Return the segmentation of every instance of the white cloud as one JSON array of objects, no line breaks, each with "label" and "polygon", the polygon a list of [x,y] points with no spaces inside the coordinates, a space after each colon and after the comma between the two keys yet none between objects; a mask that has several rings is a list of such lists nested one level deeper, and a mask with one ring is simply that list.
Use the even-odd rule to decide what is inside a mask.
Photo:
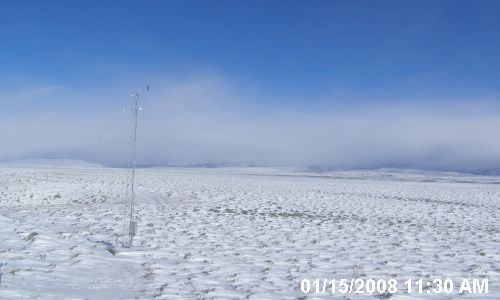
[{"label": "white cloud", "polygon": [[[349,167],[363,167],[393,165],[432,168],[487,168],[500,166],[500,140],[495,138],[500,127],[499,106],[482,101],[436,102],[423,101],[412,105],[397,105],[379,102],[379,106],[343,107],[332,105],[314,109],[309,106],[307,112],[296,109],[277,109],[277,105],[266,105],[266,96],[213,75],[177,81],[167,79],[153,81],[151,92],[144,96],[139,126],[138,152],[139,162],[145,164],[185,162],[196,163],[219,162],[249,163],[271,165],[323,165]],[[126,162],[128,146],[127,137],[128,115],[123,113],[117,99],[109,101],[110,97],[126,97],[125,88],[123,95],[106,93],[96,96],[80,97],[71,101],[80,103],[79,107],[64,106],[62,98],[56,102],[60,105],[48,107],[42,114],[27,109],[14,115],[1,114],[0,125],[3,130],[0,160],[24,157],[57,156],[91,160],[112,165]]]}]

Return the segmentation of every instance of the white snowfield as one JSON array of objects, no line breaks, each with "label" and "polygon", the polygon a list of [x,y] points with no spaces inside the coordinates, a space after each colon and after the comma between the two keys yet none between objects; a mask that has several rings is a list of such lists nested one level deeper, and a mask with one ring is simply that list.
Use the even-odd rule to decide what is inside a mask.
[{"label": "white snowfield", "polygon": [[[107,250],[109,243],[116,245],[122,234],[125,170],[101,168],[19,168],[5,167],[0,169],[0,299],[368,299],[500,299],[500,178],[446,174],[413,174],[382,172],[344,172],[312,175],[245,169],[140,169],[137,174],[137,211],[139,226],[133,248],[126,249],[117,245],[114,255]],[[397,279],[399,283],[397,294],[332,294],[328,290],[323,294],[302,294],[299,283],[304,279]],[[405,293],[403,283],[408,278],[430,280],[445,277],[456,281],[452,294]],[[459,294],[457,284],[464,278],[489,279],[489,294]]]}]

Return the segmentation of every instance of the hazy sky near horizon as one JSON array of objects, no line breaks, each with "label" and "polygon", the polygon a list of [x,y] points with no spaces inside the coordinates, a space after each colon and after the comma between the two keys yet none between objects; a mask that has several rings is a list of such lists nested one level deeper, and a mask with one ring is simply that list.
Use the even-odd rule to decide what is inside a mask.
[{"label": "hazy sky near horizon", "polygon": [[500,122],[500,40],[500,3],[496,1],[219,1],[21,1],[4,4],[0,16],[0,106],[0,160],[31,158],[67,158],[88,160],[110,165],[123,165],[127,160],[129,114],[122,109],[131,103],[127,95],[130,88],[151,85],[151,90],[143,95],[139,124],[138,159],[140,164],[177,163],[244,163],[287,166],[322,165],[345,167],[397,166],[427,168],[469,169],[500,167],[500,138],[496,138]]}]

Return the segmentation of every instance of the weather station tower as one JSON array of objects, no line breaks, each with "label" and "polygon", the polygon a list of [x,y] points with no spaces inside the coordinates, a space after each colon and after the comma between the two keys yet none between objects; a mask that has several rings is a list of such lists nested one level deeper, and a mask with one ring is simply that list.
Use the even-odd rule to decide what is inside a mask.
[{"label": "weather station tower", "polygon": [[[140,110],[141,112],[140,100],[141,90],[135,90],[128,95],[133,99],[130,109],[131,115],[131,119],[129,153],[127,172],[126,194],[124,206],[123,221],[124,219],[122,240],[123,246],[128,248],[132,247],[134,235],[136,237],[138,226],[138,221],[135,216],[136,190],[136,146],[137,138],[138,116]],[[145,91],[149,91],[150,87],[148,84]]]}]

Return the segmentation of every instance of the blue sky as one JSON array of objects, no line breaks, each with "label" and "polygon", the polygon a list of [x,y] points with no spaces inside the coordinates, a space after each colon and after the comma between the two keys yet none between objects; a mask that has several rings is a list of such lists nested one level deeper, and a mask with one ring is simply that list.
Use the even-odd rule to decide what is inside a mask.
[{"label": "blue sky", "polygon": [[[39,156],[84,158],[105,163],[120,163],[109,159],[114,149],[102,150],[97,146],[84,149],[53,128],[67,127],[65,122],[90,118],[95,125],[122,105],[124,90],[150,81],[154,91],[148,98],[155,110],[170,102],[163,114],[168,116],[173,100],[185,119],[194,118],[186,127],[194,128],[197,120],[208,114],[215,116],[209,123],[231,122],[229,116],[251,116],[244,120],[249,124],[268,124],[261,129],[282,136],[281,128],[298,122],[291,115],[308,114],[309,121],[303,126],[304,136],[320,134],[318,119],[346,118],[360,125],[372,109],[406,111],[410,117],[417,111],[422,115],[421,122],[429,115],[448,124],[450,133],[462,125],[464,118],[479,118],[483,121],[498,111],[500,67],[500,2],[496,1],[12,1],[3,3],[0,13],[0,101],[12,108],[0,114],[10,127],[42,120],[52,114],[67,116],[67,120],[49,119],[52,126],[43,132],[59,143],[60,147],[47,147],[33,143],[1,153],[0,159]],[[255,139],[248,143],[234,142],[229,146],[215,142],[230,140],[245,133],[239,130],[229,134],[217,127],[201,144],[215,154],[204,157],[175,155],[165,150],[155,154],[144,151],[145,163],[177,161],[235,161],[272,164],[274,155],[281,157],[281,147],[271,149],[257,146],[269,144],[268,139],[261,140],[259,130],[254,133]],[[329,149],[338,159],[303,159],[302,151],[277,164],[383,165],[387,164],[420,165],[431,157],[437,161],[445,149],[460,150],[448,133],[443,144],[443,135],[432,139],[441,141],[421,153],[412,154],[402,149],[394,161],[380,149],[382,159],[363,154],[343,159],[335,150],[337,146],[360,148],[369,138],[360,137],[356,141],[340,139],[335,147],[317,142],[317,147]],[[485,153],[468,150],[446,165],[459,168],[464,157],[468,157],[467,166],[492,166],[500,161],[494,154],[486,163],[479,158]],[[9,142],[16,144],[23,134],[39,136],[34,124],[10,133]],[[176,152],[198,147],[202,140],[193,133]],[[75,131],[81,130],[89,141],[100,133],[81,124],[72,124]],[[119,135],[121,117],[116,117],[116,124],[107,123],[110,138]],[[490,137],[484,136],[476,148],[494,152]],[[142,130],[151,134],[150,141],[171,139],[148,129],[146,121]],[[300,138],[289,135],[296,143],[284,144],[292,148],[301,148]],[[384,124],[383,113],[373,112],[369,117],[382,119],[375,124]],[[271,120],[287,119],[289,123],[267,123],[260,118]],[[191,103],[195,107],[203,106],[206,110],[187,108],[186,103]],[[166,127],[171,124],[155,122],[155,126]],[[476,130],[489,131],[491,124]],[[142,149],[152,149],[152,144],[144,144]],[[345,135],[354,136],[348,127]],[[248,155],[230,155],[247,151]],[[392,140],[401,139],[397,133]]]}]

